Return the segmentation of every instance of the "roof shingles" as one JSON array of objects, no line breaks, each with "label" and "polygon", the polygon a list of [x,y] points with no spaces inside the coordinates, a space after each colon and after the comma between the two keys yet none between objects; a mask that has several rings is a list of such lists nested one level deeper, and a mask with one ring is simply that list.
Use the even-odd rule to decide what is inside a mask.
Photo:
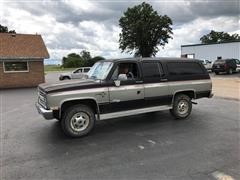
[{"label": "roof shingles", "polygon": [[23,59],[28,58],[26,59],[33,58],[41,58],[46,59],[44,58],[49,58],[49,54],[42,38],[41,35],[21,34],[1,33],[0,34],[0,59],[16,59],[21,58]]}]

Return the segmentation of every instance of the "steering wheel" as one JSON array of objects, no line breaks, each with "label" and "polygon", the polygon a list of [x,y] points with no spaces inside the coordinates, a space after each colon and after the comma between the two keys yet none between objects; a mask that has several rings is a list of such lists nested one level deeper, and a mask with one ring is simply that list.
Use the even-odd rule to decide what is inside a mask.
[{"label": "steering wheel", "polygon": [[129,80],[130,79],[134,79],[134,76],[132,72],[128,72],[127,76]]}]

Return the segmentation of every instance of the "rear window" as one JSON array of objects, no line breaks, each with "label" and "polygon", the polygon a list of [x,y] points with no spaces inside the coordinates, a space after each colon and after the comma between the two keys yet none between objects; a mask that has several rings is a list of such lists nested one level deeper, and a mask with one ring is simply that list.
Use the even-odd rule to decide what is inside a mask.
[{"label": "rear window", "polygon": [[90,69],[91,68],[84,68],[84,72],[87,73]]},{"label": "rear window", "polygon": [[223,59],[219,60],[214,61],[216,62],[225,63],[226,60],[221,60]]},{"label": "rear window", "polygon": [[202,68],[198,63],[182,62],[171,62],[167,64],[170,76],[171,75],[188,75],[203,74],[204,72]]}]

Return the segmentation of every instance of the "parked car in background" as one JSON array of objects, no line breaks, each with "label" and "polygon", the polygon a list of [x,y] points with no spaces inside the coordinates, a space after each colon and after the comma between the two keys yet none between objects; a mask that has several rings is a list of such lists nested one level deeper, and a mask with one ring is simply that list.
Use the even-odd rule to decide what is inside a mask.
[{"label": "parked car in background", "polygon": [[80,79],[84,77],[84,75],[86,75],[90,69],[92,67],[82,67],[77,69],[76,69],[73,71],[68,73],[64,73],[60,74],[59,80],[65,80],[76,79]]},{"label": "parked car in background", "polygon": [[203,59],[205,60],[200,60],[200,61],[209,72],[212,68],[212,62],[208,60]]},{"label": "parked car in background", "polygon": [[237,67],[236,71],[237,69],[237,72],[240,72],[240,60],[236,59],[234,59],[236,63]]},{"label": "parked car in background", "polygon": [[219,74],[221,72],[225,72],[229,74],[233,74],[231,73],[236,72],[237,68],[237,65],[235,59],[218,59],[220,60],[216,60],[213,65],[212,68],[212,72],[216,73],[214,74]]}]

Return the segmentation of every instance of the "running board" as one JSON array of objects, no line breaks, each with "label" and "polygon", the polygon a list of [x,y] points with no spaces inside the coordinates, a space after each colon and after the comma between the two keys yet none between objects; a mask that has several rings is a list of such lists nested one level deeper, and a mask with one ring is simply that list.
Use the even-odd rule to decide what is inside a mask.
[{"label": "running board", "polygon": [[146,113],[150,112],[154,112],[163,110],[167,110],[172,109],[172,106],[162,105],[164,106],[157,106],[145,108],[130,110],[117,112],[104,114],[100,114],[100,118],[98,119],[103,120],[115,118],[121,117],[134,115]]}]

